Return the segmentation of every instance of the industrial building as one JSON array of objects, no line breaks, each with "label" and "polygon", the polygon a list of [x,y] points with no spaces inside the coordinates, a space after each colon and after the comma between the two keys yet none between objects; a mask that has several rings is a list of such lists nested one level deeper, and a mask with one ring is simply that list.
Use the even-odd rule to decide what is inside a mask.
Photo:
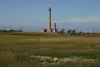
[{"label": "industrial building", "polygon": [[56,25],[56,23],[52,24],[55,26],[52,28],[51,27],[51,7],[49,7],[48,12],[48,28],[46,29],[41,30],[41,32],[57,32]]}]

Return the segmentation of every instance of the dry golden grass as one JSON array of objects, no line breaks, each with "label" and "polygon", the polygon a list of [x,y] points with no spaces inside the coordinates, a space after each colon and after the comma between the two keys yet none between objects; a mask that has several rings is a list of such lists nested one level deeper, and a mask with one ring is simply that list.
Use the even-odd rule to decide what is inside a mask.
[{"label": "dry golden grass", "polygon": [[12,32],[9,34],[26,34],[30,35],[34,34],[32,35],[37,34],[38,36],[38,34],[42,35],[40,34],[49,35],[47,34],[53,35],[57,35],[59,33],[51,32]]},{"label": "dry golden grass", "polygon": [[[38,66],[40,62],[35,61],[35,63],[32,58],[29,58],[29,57],[34,55],[41,56],[60,57],[60,58],[65,57],[79,57],[93,59],[100,59],[100,38],[98,37],[91,37],[75,36],[38,36],[30,35],[32,36],[28,35],[27,36],[25,35],[0,35],[0,67],[44,67],[44,66],[40,65],[41,66]],[[81,65],[82,62],[78,63],[75,63],[71,62],[72,63],[70,67],[73,67],[73,65],[77,65],[74,67],[78,67],[81,66],[79,67],[100,67],[100,66],[99,66],[95,66],[98,64],[99,65],[97,60],[94,65],[94,66],[93,65],[93,63],[84,64],[84,66],[83,66],[83,64]],[[62,63],[59,67],[61,66],[61,67],[69,67],[70,63],[66,62],[68,63],[66,65],[60,66],[62,65]],[[45,67],[57,67],[59,66],[58,65],[56,66],[50,65],[52,66],[46,66],[46,64]],[[91,66],[85,66],[86,65],[87,65],[90,64]],[[80,65],[78,66],[78,65],[77,64],[78,64]],[[19,65],[21,66],[18,66]]]},{"label": "dry golden grass", "polygon": [[47,42],[58,42],[67,41],[71,41],[81,43],[89,43],[87,42],[96,43],[100,43],[100,38],[96,37],[59,37],[55,38],[57,37],[54,37],[50,38],[35,38],[25,39],[23,40],[30,41],[34,41]]}]

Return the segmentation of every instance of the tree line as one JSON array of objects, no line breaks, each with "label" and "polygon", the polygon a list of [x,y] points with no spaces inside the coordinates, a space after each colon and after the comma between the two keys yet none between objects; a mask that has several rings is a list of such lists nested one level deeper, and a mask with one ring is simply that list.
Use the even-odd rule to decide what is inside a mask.
[{"label": "tree line", "polygon": [[63,29],[58,32],[59,33],[62,35],[64,34],[73,35],[100,35],[100,33],[96,33],[92,32],[93,33],[87,33],[89,32],[85,33],[80,31],[81,32],[76,32],[76,30],[68,29],[70,30],[68,30]]},{"label": "tree line", "polygon": [[9,29],[11,30],[1,30],[0,28],[0,32],[23,32],[21,29],[17,30]]}]

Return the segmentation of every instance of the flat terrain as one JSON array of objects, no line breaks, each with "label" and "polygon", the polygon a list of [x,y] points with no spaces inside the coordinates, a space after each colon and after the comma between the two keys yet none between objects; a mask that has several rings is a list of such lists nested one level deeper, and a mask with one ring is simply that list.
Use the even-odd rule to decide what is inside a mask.
[{"label": "flat terrain", "polygon": [[[17,60],[19,58],[21,58],[19,57],[26,59],[23,57],[28,57],[33,55],[40,56],[45,56],[61,58],[70,57],[81,57],[87,59],[96,59],[100,60],[100,37],[96,36],[95,37],[89,36],[90,37],[82,36],[41,36],[19,35],[0,35],[0,59],[2,59],[1,64],[0,62],[1,67],[30,67],[35,66],[35,67],[44,67],[44,66],[45,65],[45,67],[52,67],[50,66],[54,67],[58,67],[58,65],[54,65],[42,64],[42,66],[41,65],[37,60],[38,63],[36,65],[36,62],[32,62],[32,64],[27,61],[27,62],[25,61],[30,59],[28,59],[24,60],[23,64],[19,61],[22,61],[23,59],[16,61],[15,59],[18,54]],[[76,66],[73,66],[74,63],[67,63],[61,64],[61,67],[66,67],[68,64],[68,67],[80,67],[84,67],[84,66],[85,65],[87,65],[86,67],[92,67],[94,65],[96,67],[100,67],[100,63],[97,62],[93,64],[92,62],[91,64],[87,62],[88,63],[84,64],[84,63],[80,64],[80,66],[78,66],[79,64],[77,64],[75,63]],[[18,63],[23,65],[22,66],[16,66],[19,64],[15,64],[17,63],[20,62]],[[9,62],[10,63],[5,62],[5,60]],[[25,65],[26,63],[30,66]],[[12,64],[13,65],[8,65],[10,64],[12,63]],[[14,55],[14,57],[11,56]],[[9,57],[8,55],[9,53]],[[11,62],[15,62],[13,63]],[[88,66],[87,64],[89,64]]]}]

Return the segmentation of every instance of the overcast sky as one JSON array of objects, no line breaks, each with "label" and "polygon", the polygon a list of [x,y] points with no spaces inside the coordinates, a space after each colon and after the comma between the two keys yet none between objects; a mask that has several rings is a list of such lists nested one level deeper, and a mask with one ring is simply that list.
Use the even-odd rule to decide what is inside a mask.
[{"label": "overcast sky", "polygon": [[38,31],[44,28],[47,28],[48,16],[48,7],[51,6],[52,12],[52,23],[56,22],[57,24],[57,28],[59,29],[63,28],[68,29],[75,29],[79,31],[84,31],[89,32],[93,31],[93,29],[94,27],[96,32],[100,32],[100,0],[0,0],[0,29],[24,29],[26,31]]}]

